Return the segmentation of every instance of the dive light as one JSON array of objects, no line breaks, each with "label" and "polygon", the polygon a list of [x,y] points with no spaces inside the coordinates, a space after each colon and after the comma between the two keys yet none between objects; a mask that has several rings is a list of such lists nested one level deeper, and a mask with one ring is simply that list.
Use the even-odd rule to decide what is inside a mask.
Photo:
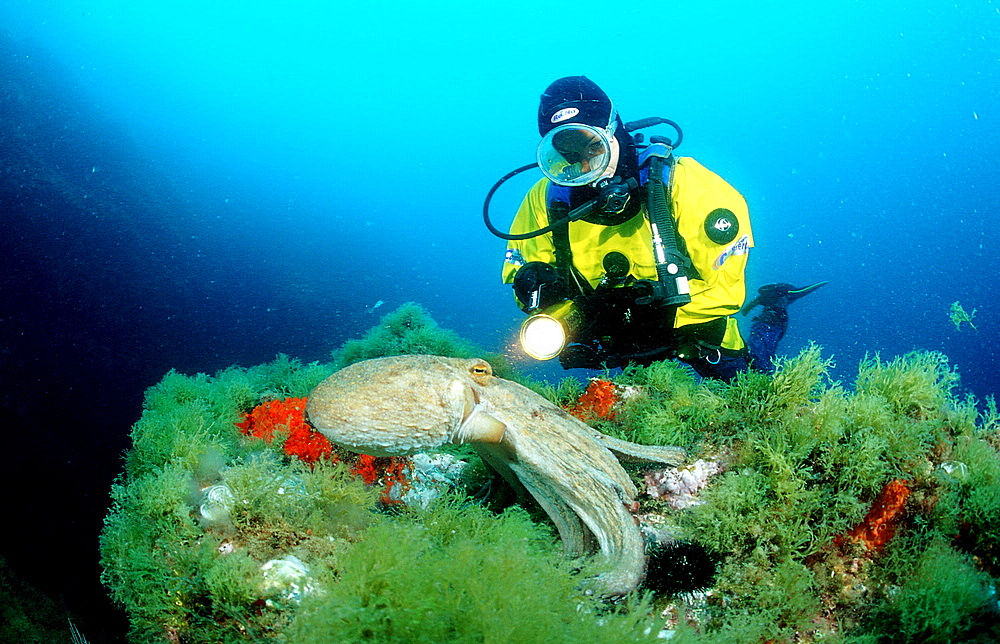
[{"label": "dive light", "polygon": [[522,323],[519,336],[521,346],[525,353],[536,360],[549,360],[559,355],[563,350],[582,320],[580,311],[571,300],[564,300],[538,313],[531,315]]}]

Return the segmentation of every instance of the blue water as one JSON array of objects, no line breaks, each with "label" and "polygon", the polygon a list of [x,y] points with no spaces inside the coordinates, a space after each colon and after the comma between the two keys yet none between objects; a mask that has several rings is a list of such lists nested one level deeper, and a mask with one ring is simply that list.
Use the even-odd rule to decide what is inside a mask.
[{"label": "blue water", "polygon": [[[419,301],[437,321],[490,351],[507,351],[522,316],[498,276],[505,246],[481,224],[482,200],[496,178],[535,157],[537,96],[556,77],[584,73],[608,91],[625,121],[656,115],[680,122],[686,136],[678,154],[694,157],[738,188],[750,204],[757,245],[751,256],[749,283],[831,281],[825,288],[795,304],[782,352],[791,355],[814,340],[836,361],[835,376],[849,383],[866,352],[890,358],[914,349],[943,350],[961,373],[963,388],[981,398],[997,392],[999,321],[996,294],[1000,160],[1000,3],[992,1],[774,2],[633,3],[453,2],[245,2],[24,0],[0,6],[0,132],[3,143],[0,350],[5,442],[18,440],[2,481],[8,490],[42,481],[56,491],[41,507],[21,493],[8,513],[43,528],[5,533],[1,553],[42,588],[98,615],[96,536],[130,425],[140,414],[142,392],[170,368],[192,373],[267,361],[280,352],[316,361],[405,301]],[[505,227],[533,176],[508,183],[493,202],[495,224]],[[977,330],[956,330],[947,314],[953,301],[975,310]],[[114,621],[94,619],[91,642],[116,634]],[[523,366],[547,377],[561,376],[558,368]],[[67,570],[86,581],[67,587]]]}]

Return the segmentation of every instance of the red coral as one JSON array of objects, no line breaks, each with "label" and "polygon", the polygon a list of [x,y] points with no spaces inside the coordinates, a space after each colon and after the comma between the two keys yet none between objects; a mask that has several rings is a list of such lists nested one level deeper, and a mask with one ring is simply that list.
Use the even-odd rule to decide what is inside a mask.
[{"label": "red coral", "polygon": [[283,448],[287,455],[296,457],[311,464],[323,458],[336,460],[331,443],[326,437],[312,428],[305,419],[306,398],[288,398],[283,401],[273,400],[257,406],[236,425],[244,434],[262,439],[269,443],[273,440],[276,432],[286,435]]},{"label": "red coral", "polygon": [[[336,462],[340,460],[331,443],[324,435],[314,430],[305,418],[306,398],[288,398],[283,401],[273,400],[257,406],[236,425],[243,434],[261,439],[269,443],[277,436],[286,436],[282,449],[288,456],[294,456],[311,465],[323,458]],[[376,457],[362,454],[348,458],[355,458],[350,471],[362,479],[367,486],[381,483],[384,487],[381,497],[382,502],[386,504],[401,503],[401,497],[411,486],[405,475],[409,466],[409,459],[402,457]]]},{"label": "red coral", "polygon": [[375,463],[376,457],[368,455],[362,454],[351,468],[352,473],[361,477],[366,485],[373,485],[379,478],[379,473]]},{"label": "red coral", "polygon": [[405,474],[409,467],[409,459],[402,457],[376,457],[368,455],[360,455],[351,469],[352,473],[359,475],[367,485],[380,483],[384,486],[380,499],[383,504],[389,505],[401,503],[403,494],[410,489],[411,485]]},{"label": "red coral", "polygon": [[614,420],[616,413],[614,408],[619,401],[615,384],[611,381],[595,378],[590,381],[584,393],[578,398],[576,405],[566,408],[568,412],[584,422],[588,422],[598,419]]},{"label": "red coral", "polygon": [[870,508],[864,520],[857,526],[847,532],[845,536],[864,544],[869,551],[878,552],[892,539],[902,517],[905,503],[910,493],[906,480],[896,479],[886,484]]}]

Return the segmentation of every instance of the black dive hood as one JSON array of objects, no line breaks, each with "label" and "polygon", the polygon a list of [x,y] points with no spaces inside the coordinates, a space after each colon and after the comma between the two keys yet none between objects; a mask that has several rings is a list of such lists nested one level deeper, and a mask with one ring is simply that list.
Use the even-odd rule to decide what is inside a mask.
[{"label": "black dive hood", "polygon": [[628,194],[638,188],[637,148],[645,148],[642,133],[632,137],[627,133],[661,124],[670,125],[677,133],[676,141],[661,137],[653,137],[655,142],[664,143],[670,152],[681,144],[683,136],[680,126],[672,120],[660,117],[651,117],[626,123],[616,134],[623,152],[615,177],[600,180],[593,186],[582,186],[570,189],[572,208],[566,216],[545,227],[527,233],[515,234],[505,233],[492,225],[489,214],[489,206],[494,193],[507,181],[518,174],[539,166],[534,163],[517,168],[500,178],[489,191],[485,199],[483,209],[484,223],[490,232],[501,239],[510,240],[523,240],[540,236],[572,221],[584,220],[601,225],[618,225],[638,213],[639,199],[628,199]]}]

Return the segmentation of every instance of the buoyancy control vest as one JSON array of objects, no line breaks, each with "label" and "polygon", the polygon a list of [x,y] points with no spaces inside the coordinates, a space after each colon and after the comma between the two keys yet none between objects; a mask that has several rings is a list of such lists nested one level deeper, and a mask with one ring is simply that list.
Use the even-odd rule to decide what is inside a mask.
[{"label": "buoyancy control vest", "polygon": [[[743,275],[748,250],[754,244],[746,204],[741,195],[720,177],[690,157],[672,159],[664,181],[676,229],[677,244],[691,262],[690,287],[691,301],[677,308],[674,327],[698,324],[729,316],[739,310],[746,296]],[[603,260],[609,252],[618,251],[629,259],[629,274],[637,280],[658,280],[651,227],[646,216],[636,216],[616,226],[602,226],[577,220],[558,227],[549,234],[509,241],[508,256],[516,256],[520,262],[539,261],[558,266],[584,295],[600,284],[605,275]],[[511,226],[511,234],[546,227],[562,207],[554,204],[569,204],[568,190],[542,179],[526,195]],[[743,345],[733,319],[729,319],[725,333],[724,347],[739,350]],[[503,270],[504,282],[511,283],[519,265],[508,261]],[[643,190],[648,190],[648,168],[641,177]]]}]

